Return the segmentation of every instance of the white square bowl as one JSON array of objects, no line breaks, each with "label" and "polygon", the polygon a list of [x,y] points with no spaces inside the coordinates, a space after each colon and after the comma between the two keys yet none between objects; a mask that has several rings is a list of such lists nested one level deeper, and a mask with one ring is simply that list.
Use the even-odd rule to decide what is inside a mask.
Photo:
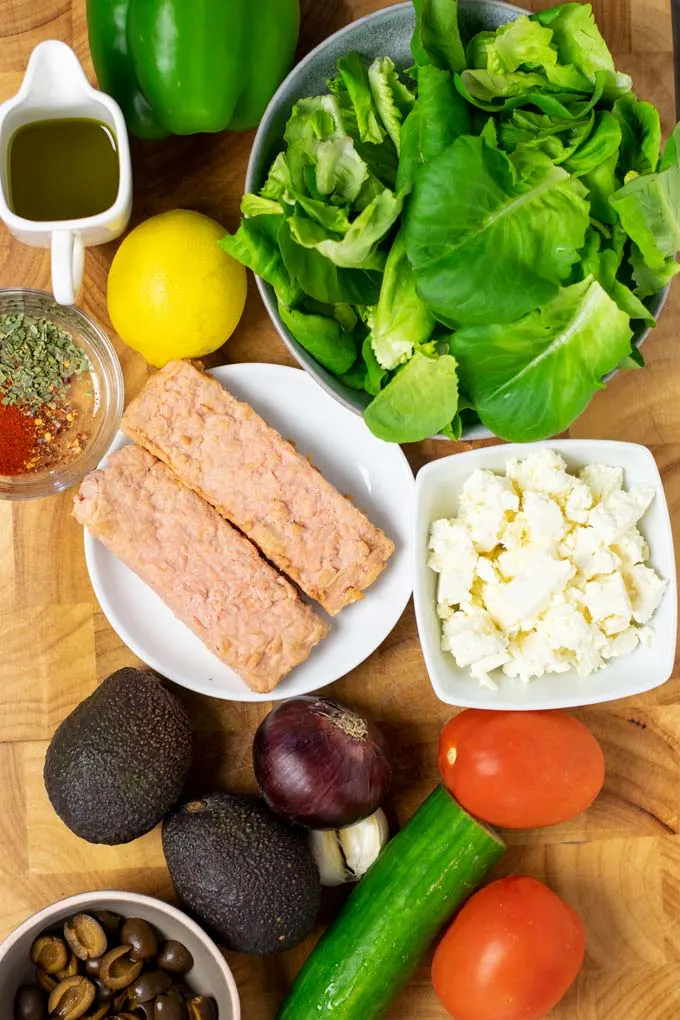
[{"label": "white square bowl", "polygon": [[[592,440],[555,440],[530,444],[498,445],[444,457],[421,468],[416,480],[414,519],[414,597],[417,626],[427,668],[435,693],[443,702],[463,707],[512,710],[537,710],[575,707],[605,702],[650,690],[666,682],[673,672],[677,632],[677,602],[676,569],[669,510],[658,468],[650,451],[642,445],[621,442]],[[527,684],[496,671],[492,676],[500,683],[497,692],[483,687],[464,669],[459,669],[450,653],[441,651],[441,624],[436,611],[437,574],[427,566],[429,530],[432,522],[441,517],[455,517],[463,484],[475,469],[486,469],[502,474],[510,457],[524,459],[541,447],[558,451],[572,473],[591,463],[624,467],[624,487],[642,484],[653,486],[657,495],[639,525],[650,547],[650,564],[669,584],[650,625],[654,635],[647,647],[640,646],[631,654],[611,661],[604,669],[585,678],[574,671],[544,676]]]}]

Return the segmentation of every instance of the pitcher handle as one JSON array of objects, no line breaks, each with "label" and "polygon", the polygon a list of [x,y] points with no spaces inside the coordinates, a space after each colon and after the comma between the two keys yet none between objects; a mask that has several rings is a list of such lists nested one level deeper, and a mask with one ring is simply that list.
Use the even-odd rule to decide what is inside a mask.
[{"label": "pitcher handle", "polygon": [[57,303],[61,305],[72,305],[77,301],[82,283],[84,271],[84,247],[81,235],[67,230],[59,230],[52,233],[51,262],[52,290]]}]

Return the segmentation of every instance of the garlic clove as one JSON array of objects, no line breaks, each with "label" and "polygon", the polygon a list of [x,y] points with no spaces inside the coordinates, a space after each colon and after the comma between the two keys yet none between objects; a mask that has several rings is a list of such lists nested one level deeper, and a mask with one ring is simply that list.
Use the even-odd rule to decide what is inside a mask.
[{"label": "garlic clove", "polygon": [[310,843],[320,874],[322,885],[331,887],[358,880],[365,874],[376,859],[389,837],[389,829],[386,817],[381,808],[364,820],[339,830],[314,830],[310,832]]}]

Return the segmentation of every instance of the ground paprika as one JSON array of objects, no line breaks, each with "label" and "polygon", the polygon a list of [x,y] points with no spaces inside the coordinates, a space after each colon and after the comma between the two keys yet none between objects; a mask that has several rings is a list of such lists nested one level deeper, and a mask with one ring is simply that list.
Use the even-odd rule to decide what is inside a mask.
[{"label": "ground paprika", "polygon": [[32,418],[24,414],[14,405],[6,406],[0,402],[0,475],[16,475],[22,473],[29,468],[29,464],[36,445],[36,425]]}]

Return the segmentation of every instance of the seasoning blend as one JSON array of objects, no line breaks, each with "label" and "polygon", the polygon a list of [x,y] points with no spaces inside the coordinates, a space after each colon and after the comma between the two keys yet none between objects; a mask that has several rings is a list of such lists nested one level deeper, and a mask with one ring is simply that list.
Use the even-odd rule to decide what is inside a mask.
[{"label": "seasoning blend", "polygon": [[11,476],[47,470],[73,460],[83,450],[89,435],[84,423],[90,422],[94,405],[94,394],[89,362],[83,350],[76,345],[71,334],[48,319],[20,313],[0,314],[0,475]]}]

